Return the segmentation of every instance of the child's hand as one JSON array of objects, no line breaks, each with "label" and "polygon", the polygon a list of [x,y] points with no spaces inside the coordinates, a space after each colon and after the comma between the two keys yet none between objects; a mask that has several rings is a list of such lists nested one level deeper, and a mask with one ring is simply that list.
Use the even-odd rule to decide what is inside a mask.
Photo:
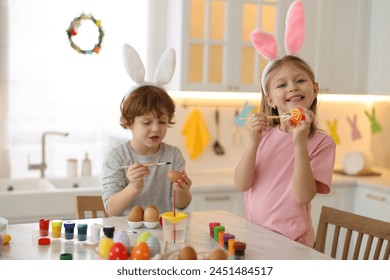
[{"label": "child's hand", "polygon": [[143,178],[149,175],[150,173],[149,168],[140,163],[135,163],[130,166],[129,167],[127,171],[127,176],[130,181],[130,184],[134,186],[137,190],[141,190],[143,188],[143,184],[144,182]]},{"label": "child's hand", "polygon": [[252,115],[251,116],[247,122],[247,127],[249,130],[251,139],[254,141],[259,141],[261,138],[261,133],[267,126],[268,128],[268,121],[264,114],[262,113],[256,113]]},{"label": "child's hand", "polygon": [[177,182],[173,183],[174,190],[179,192],[183,192],[187,191],[188,192],[192,184],[192,183],[191,179],[187,176],[185,172],[184,173],[183,175]]},{"label": "child's hand", "polygon": [[[293,143],[297,143],[302,141],[303,140],[307,141],[307,136],[309,135],[311,123],[313,122],[314,118],[314,113],[310,110],[306,108],[301,108],[302,110],[301,114],[304,116],[299,122],[296,126],[293,131]],[[289,124],[294,126],[296,125],[294,124]]]}]

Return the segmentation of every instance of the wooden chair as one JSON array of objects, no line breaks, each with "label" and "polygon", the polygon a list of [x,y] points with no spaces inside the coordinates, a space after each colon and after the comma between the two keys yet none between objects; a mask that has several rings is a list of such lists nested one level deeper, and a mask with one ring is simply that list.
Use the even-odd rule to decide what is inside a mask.
[{"label": "wooden chair", "polygon": [[[78,196],[76,197],[77,217],[79,219],[83,219],[91,217],[92,218],[97,218],[100,216],[108,217],[108,215],[105,210],[101,196]],[[91,212],[91,216],[86,216]]]},{"label": "wooden chair", "polygon": [[[327,253],[330,248],[326,243],[327,236],[333,238],[331,249],[330,256],[336,259],[355,259],[371,259],[376,260],[380,258],[385,260],[389,260],[390,248],[390,223],[332,208],[323,205],[320,217],[315,244],[315,249],[320,252]],[[328,231],[331,227],[334,228],[334,232]],[[353,251],[349,248],[354,246]],[[341,239],[340,248],[338,246]],[[342,253],[341,258],[338,256]],[[361,247],[364,250],[360,251]],[[342,241],[344,235],[344,241]]]}]

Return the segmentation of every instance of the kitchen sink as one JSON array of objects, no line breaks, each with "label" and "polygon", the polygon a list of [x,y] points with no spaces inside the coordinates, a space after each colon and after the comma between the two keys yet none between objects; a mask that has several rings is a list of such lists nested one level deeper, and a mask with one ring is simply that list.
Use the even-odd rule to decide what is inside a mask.
[{"label": "kitchen sink", "polygon": [[52,185],[56,188],[61,189],[71,189],[97,187],[99,187],[101,184],[99,177],[70,177],[68,178],[50,178],[48,179]]},{"label": "kitchen sink", "polygon": [[10,193],[14,192],[27,191],[31,191],[46,190],[53,189],[53,187],[49,181],[47,179],[43,178],[19,178],[21,179],[15,178],[4,178],[0,179],[0,193],[5,193],[9,192]]}]

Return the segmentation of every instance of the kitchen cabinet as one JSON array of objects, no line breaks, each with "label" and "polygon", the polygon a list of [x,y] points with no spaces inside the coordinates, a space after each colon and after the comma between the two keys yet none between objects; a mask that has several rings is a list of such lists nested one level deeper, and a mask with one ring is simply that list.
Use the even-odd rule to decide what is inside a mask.
[{"label": "kitchen cabinet", "polygon": [[245,218],[244,193],[233,190],[228,190],[225,188],[221,187],[218,191],[216,188],[202,188],[202,190],[192,190],[192,200],[189,206],[185,211],[200,211],[221,210],[225,210]]},{"label": "kitchen cabinet", "polygon": [[373,188],[367,185],[359,184],[356,189],[355,204],[355,213],[365,216],[385,221],[390,223],[390,193],[382,190],[378,188]]},{"label": "kitchen cabinet", "polygon": [[[279,43],[279,55],[285,54],[284,45],[284,34],[286,13],[293,0],[262,1],[240,0],[167,0],[166,15],[163,21],[157,21],[149,31],[155,33],[149,37],[154,48],[162,43],[157,41],[165,33],[166,46],[173,47],[177,52],[177,70],[168,88],[176,90],[225,91],[242,91],[259,92],[259,76],[267,62],[256,53],[249,39],[250,32],[256,27],[275,35]],[[371,9],[371,0],[317,0],[313,1],[305,1],[306,34],[305,43],[298,55],[308,61],[315,73],[320,85],[321,92],[358,94],[367,92],[369,69]]]},{"label": "kitchen cabinet", "polygon": [[306,36],[303,48],[299,55],[310,63],[316,75],[320,88],[321,92],[348,94],[359,94],[367,92],[368,75],[370,22],[371,20],[371,0],[318,0],[314,1],[304,1],[305,6],[306,28]]},{"label": "kitchen cabinet", "polygon": [[342,210],[353,212],[354,208],[355,200],[355,189],[354,185],[346,184],[342,185],[332,186],[331,192],[328,194],[317,194],[314,198],[311,203],[311,211],[312,221],[315,232],[317,231],[318,224],[321,212],[321,209],[323,205]]},{"label": "kitchen cabinet", "polygon": [[250,32],[257,27],[271,33],[275,33],[277,14],[277,1],[229,0],[188,0],[180,1],[172,0],[168,2],[167,29],[167,45],[175,48],[177,52],[177,71],[170,85],[174,89],[187,90],[220,91],[250,91],[259,92],[258,86],[259,74],[267,62],[256,53],[249,39]]}]

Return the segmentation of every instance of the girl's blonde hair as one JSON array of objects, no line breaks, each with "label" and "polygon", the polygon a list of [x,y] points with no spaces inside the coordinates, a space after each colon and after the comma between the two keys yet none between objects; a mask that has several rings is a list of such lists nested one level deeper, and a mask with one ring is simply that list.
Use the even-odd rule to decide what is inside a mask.
[{"label": "girl's blonde hair", "polygon": [[134,123],[135,117],[143,115],[152,112],[157,118],[161,118],[164,114],[168,114],[168,124],[173,126],[174,122],[173,119],[175,111],[175,103],[169,95],[163,88],[155,86],[150,85],[146,85],[137,88],[127,96],[124,97],[121,103],[120,107],[121,115],[120,120],[120,124],[123,128],[127,129],[131,127]]},{"label": "girl's blonde hair", "polygon": [[[268,116],[278,116],[279,114],[277,108],[273,108],[267,104],[266,100],[266,96],[265,92],[270,93],[270,81],[274,76],[277,71],[284,65],[289,65],[303,71],[307,74],[314,85],[316,81],[314,73],[309,65],[303,60],[296,56],[290,55],[286,55],[279,59],[274,61],[267,72],[265,79],[265,84],[261,86],[262,99],[261,100],[261,112],[265,113]],[[314,114],[316,117],[317,107],[317,96],[309,108]],[[310,135],[318,128],[316,118],[312,123],[310,129]],[[269,124],[272,126],[276,126],[280,124],[280,119],[269,119]],[[266,90],[264,92],[263,86]]]}]

